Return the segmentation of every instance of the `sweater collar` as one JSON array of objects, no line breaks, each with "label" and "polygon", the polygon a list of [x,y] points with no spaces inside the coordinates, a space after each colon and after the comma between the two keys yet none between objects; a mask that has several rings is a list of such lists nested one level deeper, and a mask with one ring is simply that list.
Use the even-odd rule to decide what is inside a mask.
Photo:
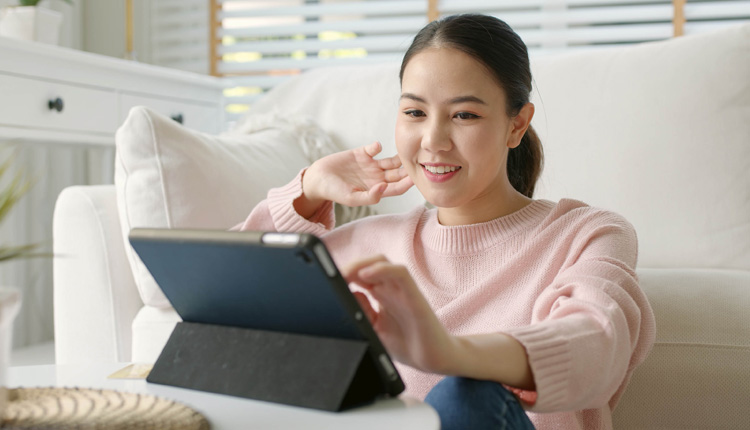
[{"label": "sweater collar", "polygon": [[428,210],[424,214],[425,218],[421,235],[423,244],[427,248],[441,253],[458,254],[470,254],[483,251],[539,224],[554,206],[554,203],[546,200],[535,200],[521,209],[508,215],[500,217],[490,221],[476,224],[453,226],[445,226],[438,223],[437,209]]}]

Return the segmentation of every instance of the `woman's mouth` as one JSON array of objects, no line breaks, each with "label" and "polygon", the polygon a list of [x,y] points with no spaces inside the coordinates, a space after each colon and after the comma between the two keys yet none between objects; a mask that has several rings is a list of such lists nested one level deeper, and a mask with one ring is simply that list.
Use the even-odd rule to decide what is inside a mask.
[{"label": "woman's mouth", "polygon": [[432,182],[444,182],[450,179],[456,175],[461,168],[461,166],[442,165],[429,165],[421,164],[426,177]]}]

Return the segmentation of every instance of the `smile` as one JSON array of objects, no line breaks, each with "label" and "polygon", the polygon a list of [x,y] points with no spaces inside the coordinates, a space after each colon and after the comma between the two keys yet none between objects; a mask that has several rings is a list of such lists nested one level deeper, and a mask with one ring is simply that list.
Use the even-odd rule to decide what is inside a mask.
[{"label": "smile", "polygon": [[459,167],[461,166],[429,166],[423,165],[424,168],[431,173],[436,174],[441,174],[453,172],[461,168]]},{"label": "smile", "polygon": [[448,165],[433,166],[421,164],[424,173],[426,178],[430,181],[434,183],[440,183],[445,182],[456,176],[461,169],[461,166],[446,166]]}]

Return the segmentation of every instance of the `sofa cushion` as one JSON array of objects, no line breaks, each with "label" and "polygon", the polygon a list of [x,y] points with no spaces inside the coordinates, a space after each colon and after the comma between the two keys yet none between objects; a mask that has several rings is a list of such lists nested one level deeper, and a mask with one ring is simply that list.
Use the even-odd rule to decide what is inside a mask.
[{"label": "sofa cushion", "polygon": [[652,352],[643,364],[636,369],[629,385],[613,414],[615,428],[628,429],[747,428],[747,403],[750,391],[750,272],[734,270],[690,269],[639,269],[638,273],[642,287],[652,305],[656,319],[657,335]]},{"label": "sofa cushion", "polygon": [[634,224],[640,240],[639,267],[678,267],[750,269],[750,109],[750,25],[739,25],[712,32],[626,47],[539,58],[533,61],[536,112],[533,124],[539,132],[546,154],[546,165],[538,189],[538,197],[554,199],[572,197],[619,212]]},{"label": "sofa cushion", "polygon": [[[122,232],[126,239],[130,230],[135,227],[227,229],[241,222],[258,202],[264,199],[269,188],[285,184],[314,158],[335,150],[327,136],[311,122],[293,117],[281,118],[271,115],[255,117],[236,133],[215,136],[189,130],[172,120],[143,107],[134,107],[116,134],[116,148],[115,182]],[[141,298],[146,305],[166,307],[169,303],[131,247],[126,245],[128,257]]]}]

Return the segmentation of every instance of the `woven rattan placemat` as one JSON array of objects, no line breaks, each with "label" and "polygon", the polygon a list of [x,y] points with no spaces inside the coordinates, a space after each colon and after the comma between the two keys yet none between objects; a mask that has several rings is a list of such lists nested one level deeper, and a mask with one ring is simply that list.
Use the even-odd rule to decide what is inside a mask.
[{"label": "woven rattan placemat", "polygon": [[110,390],[99,390],[79,388],[17,388],[8,390],[8,403],[0,428],[23,429],[80,429],[143,430],[152,429],[209,430],[210,426],[206,418],[195,410],[176,402],[151,395],[121,392]]}]

